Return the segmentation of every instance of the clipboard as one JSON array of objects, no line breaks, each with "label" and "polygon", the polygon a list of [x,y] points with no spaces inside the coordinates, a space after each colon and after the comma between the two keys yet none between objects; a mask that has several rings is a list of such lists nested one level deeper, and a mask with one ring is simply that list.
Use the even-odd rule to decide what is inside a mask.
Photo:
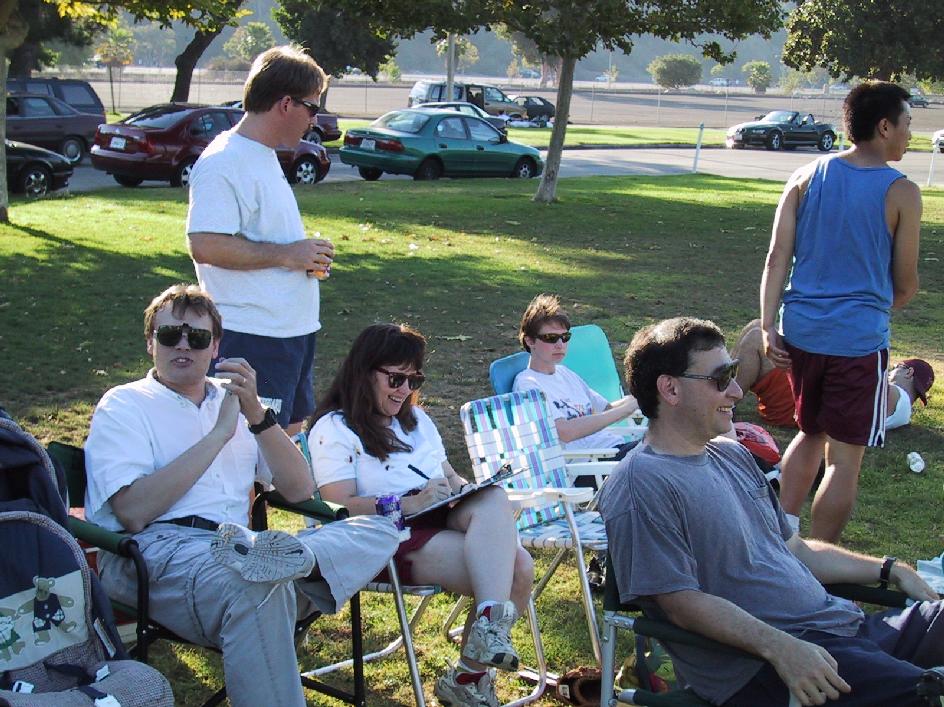
[{"label": "clipboard", "polygon": [[484,488],[501,483],[513,476],[522,471],[522,468],[516,471],[512,469],[511,464],[505,464],[492,476],[480,482],[468,484],[464,485],[460,491],[448,497],[434,503],[414,513],[408,515],[404,515],[404,520],[409,520],[421,516],[426,513],[444,506],[452,506],[462,499],[475,493]]}]

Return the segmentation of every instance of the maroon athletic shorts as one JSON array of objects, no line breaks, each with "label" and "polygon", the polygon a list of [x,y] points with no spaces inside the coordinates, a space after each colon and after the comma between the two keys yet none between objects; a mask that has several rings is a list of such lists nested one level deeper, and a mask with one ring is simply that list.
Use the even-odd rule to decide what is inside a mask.
[{"label": "maroon athletic shorts", "polygon": [[[444,506],[417,517],[404,523],[411,529],[411,536],[400,544],[393,558],[400,581],[404,585],[415,584],[412,569],[412,561],[406,557],[413,552],[420,549],[436,535],[446,529],[447,516],[452,509],[448,506]],[[390,582],[389,574],[385,568],[375,579],[379,582]]]},{"label": "maroon athletic shorts", "polygon": [[791,358],[790,380],[796,404],[796,420],[801,431],[810,434],[825,433],[835,440],[861,446],[884,446],[886,411],[886,376],[888,361],[888,350],[883,350],[860,357],[847,357],[810,353],[785,343]]}]

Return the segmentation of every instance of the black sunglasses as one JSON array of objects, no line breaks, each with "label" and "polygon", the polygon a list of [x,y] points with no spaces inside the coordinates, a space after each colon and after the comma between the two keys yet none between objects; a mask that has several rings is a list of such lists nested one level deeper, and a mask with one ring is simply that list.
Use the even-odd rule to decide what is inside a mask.
[{"label": "black sunglasses", "polygon": [[388,376],[388,383],[391,388],[400,388],[404,382],[408,382],[408,386],[411,391],[417,390],[422,386],[425,381],[425,376],[421,373],[417,373],[409,375],[404,373],[389,371],[383,368],[377,367],[376,370]]},{"label": "black sunglasses", "polygon": [[190,348],[196,350],[202,350],[208,348],[212,341],[213,336],[210,330],[198,328],[193,328],[186,324],[180,325],[163,325],[158,327],[154,333],[159,343],[168,347],[175,347],[186,333],[188,342]]},{"label": "black sunglasses", "polygon": [[711,375],[687,374],[681,374],[676,377],[684,378],[706,380],[714,381],[719,392],[724,392],[728,387],[737,374],[739,365],[739,360],[735,359],[730,363],[720,368]]},{"label": "black sunglasses", "polygon": [[570,331],[562,333],[544,333],[535,335],[535,338],[545,343],[552,344],[556,344],[559,340],[568,343],[572,335]]},{"label": "black sunglasses", "polygon": [[292,97],[292,101],[306,108],[311,118],[317,117],[321,109],[321,106],[314,102],[303,99]]}]

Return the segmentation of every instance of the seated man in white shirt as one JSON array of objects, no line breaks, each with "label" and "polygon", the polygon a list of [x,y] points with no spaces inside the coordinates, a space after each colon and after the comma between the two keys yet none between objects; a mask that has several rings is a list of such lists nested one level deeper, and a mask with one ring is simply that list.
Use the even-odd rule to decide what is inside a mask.
[{"label": "seated man in white shirt", "polygon": [[627,443],[621,435],[605,428],[634,414],[639,408],[632,395],[611,403],[591,388],[576,374],[561,363],[567,352],[571,324],[556,295],[540,294],[533,299],[523,314],[519,329],[519,340],[524,350],[530,353],[529,366],[515,377],[513,391],[540,390],[546,395],[550,415],[554,420],[558,435],[566,450],[613,448],[617,450],[612,459],[620,460],[634,445],[634,441]]},{"label": "seated man in white shirt", "polygon": [[[154,365],[145,378],[109,390],[96,407],[85,449],[88,482],[85,505],[88,520],[107,529],[134,534],[149,571],[150,614],[164,626],[192,643],[220,648],[229,699],[234,706],[274,705],[300,707],[306,704],[297,669],[294,640],[295,622],[315,611],[334,612],[383,568],[398,547],[398,533],[393,523],[383,516],[359,517],[301,531],[296,537],[276,530],[255,534],[245,528],[254,479],[270,482],[289,502],[310,499],[315,486],[308,463],[257,396],[255,372],[243,358],[217,360],[217,378],[206,377],[211,361],[217,358],[223,321],[208,294],[194,285],[175,285],[156,297],[145,311],[145,341]],[[131,561],[103,552],[98,560],[102,583],[112,599],[136,604],[136,579]]]}]

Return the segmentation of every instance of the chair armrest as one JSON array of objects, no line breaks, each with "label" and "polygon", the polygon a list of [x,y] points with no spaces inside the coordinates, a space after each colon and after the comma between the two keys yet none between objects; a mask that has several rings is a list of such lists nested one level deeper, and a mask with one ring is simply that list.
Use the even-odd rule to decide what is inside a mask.
[{"label": "chair armrest", "polygon": [[570,462],[570,460],[576,460],[590,458],[594,460],[598,460],[614,456],[619,451],[615,448],[587,448],[576,450],[565,450],[562,452],[565,462]]},{"label": "chair armrest", "polygon": [[114,531],[108,530],[85,520],[70,516],[68,520],[68,529],[74,537],[94,547],[102,549],[123,557],[132,557],[131,546],[137,547],[137,543],[131,536]]},{"label": "chair armrest", "polygon": [[895,590],[882,588],[878,586],[871,586],[856,584],[839,583],[823,585],[830,594],[852,600],[893,608],[904,608],[910,598],[905,593]]},{"label": "chair armrest", "polygon": [[558,502],[564,502],[574,504],[587,502],[593,498],[594,490],[588,487],[581,488],[547,488],[527,490],[506,489],[509,500],[518,508],[523,508],[545,506]]},{"label": "chair armrest", "polygon": [[757,661],[764,661],[760,657],[737,648],[714,640],[679,627],[669,621],[640,616],[633,621],[633,630],[640,634],[661,640],[680,643],[714,652],[719,652],[734,656],[751,659]]},{"label": "chair armrest", "polygon": [[325,522],[331,522],[348,518],[350,514],[347,508],[341,505],[313,498],[299,503],[293,503],[288,501],[276,491],[265,492],[265,499],[269,505]]}]

